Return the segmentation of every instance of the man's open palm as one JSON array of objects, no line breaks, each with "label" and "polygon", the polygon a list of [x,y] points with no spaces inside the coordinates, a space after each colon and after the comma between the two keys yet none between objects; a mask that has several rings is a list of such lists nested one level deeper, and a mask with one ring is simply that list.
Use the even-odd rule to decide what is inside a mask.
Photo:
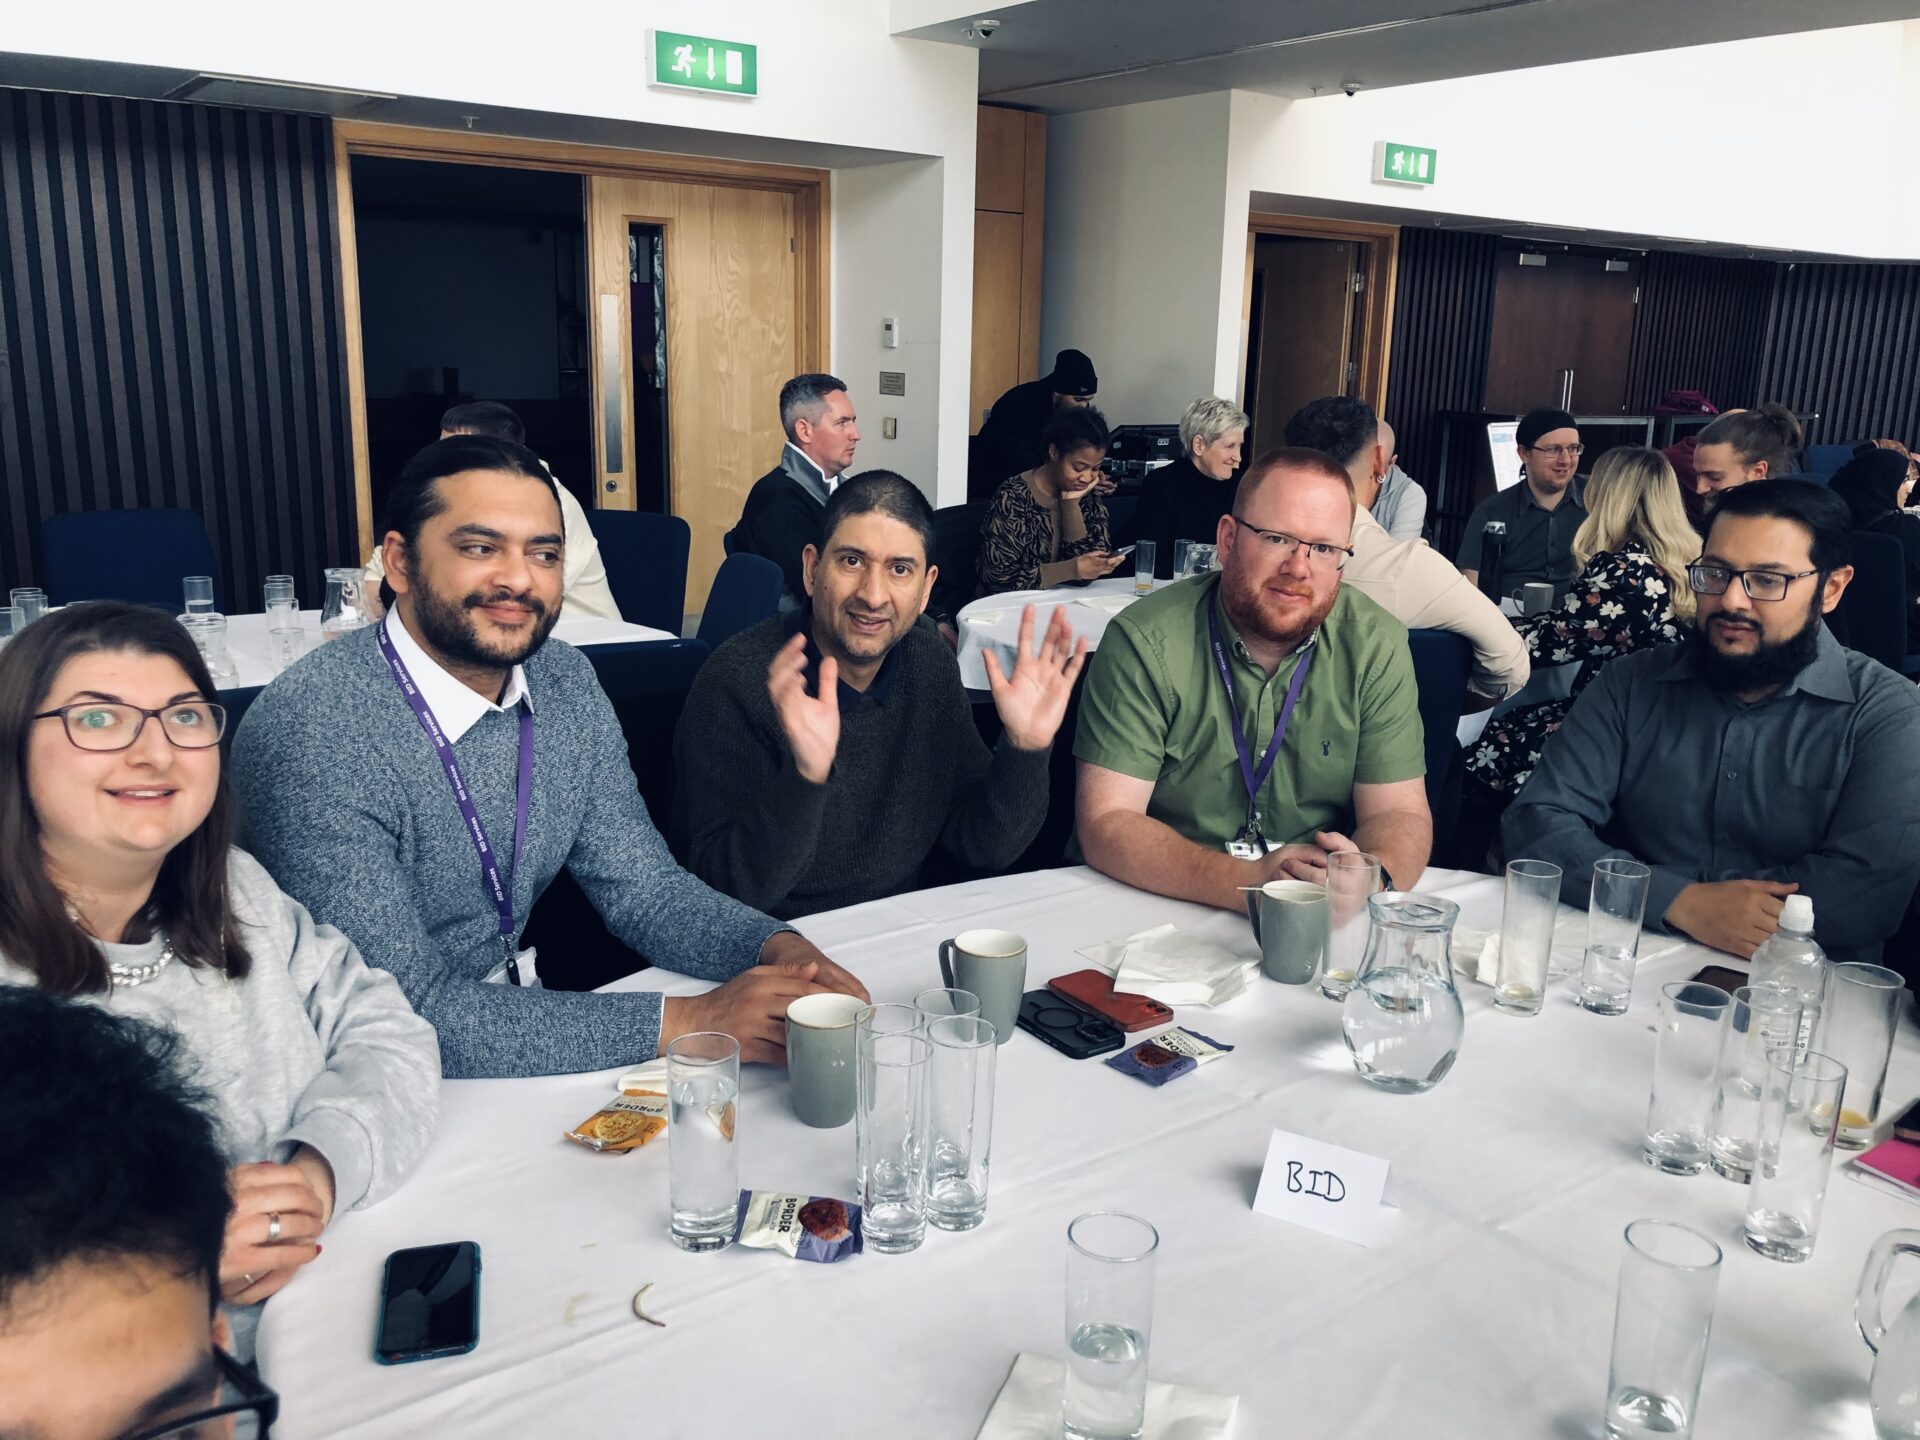
[{"label": "man's open palm", "polygon": [[813,784],[824,784],[830,774],[840,734],[837,665],[830,657],[821,660],[815,696],[807,695],[805,646],[806,635],[797,633],[775,656],[768,673],[769,694],[784,731],[800,775]]},{"label": "man's open palm", "polygon": [[1085,638],[1076,641],[1062,607],[1055,609],[1037,654],[1033,647],[1034,605],[1023,608],[1018,634],[1015,666],[1011,677],[1004,676],[996,655],[990,649],[984,657],[994,704],[1010,741],[1021,750],[1040,750],[1053,743],[1088,652]]}]

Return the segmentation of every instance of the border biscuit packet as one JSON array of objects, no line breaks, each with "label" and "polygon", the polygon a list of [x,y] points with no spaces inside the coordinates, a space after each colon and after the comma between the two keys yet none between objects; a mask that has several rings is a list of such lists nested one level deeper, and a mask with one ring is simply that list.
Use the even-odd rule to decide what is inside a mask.
[{"label": "border biscuit packet", "polygon": [[1157,1087],[1164,1084],[1230,1052],[1234,1047],[1179,1027],[1174,1027],[1106,1060],[1108,1066]]},{"label": "border biscuit packet", "polygon": [[745,1247],[781,1250],[792,1258],[831,1264],[863,1250],[861,1206],[831,1198],[743,1190],[740,1195],[735,1243]]},{"label": "border biscuit packet", "polygon": [[638,1148],[666,1130],[668,1102],[664,1094],[648,1091],[627,1091],[613,1098],[580,1125],[563,1133],[567,1140],[600,1152],[627,1152]]}]

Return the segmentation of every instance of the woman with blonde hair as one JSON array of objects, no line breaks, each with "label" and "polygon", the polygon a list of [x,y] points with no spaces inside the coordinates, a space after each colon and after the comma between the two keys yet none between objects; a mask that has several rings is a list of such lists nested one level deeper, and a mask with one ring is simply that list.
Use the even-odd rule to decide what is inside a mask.
[{"label": "woman with blonde hair", "polygon": [[1573,703],[1610,659],[1651,646],[1680,643],[1695,614],[1685,569],[1699,557],[1699,539],[1687,517],[1672,467],[1658,451],[1622,446],[1606,453],[1596,463],[1583,495],[1588,514],[1571,548],[1579,571],[1559,608],[1518,622],[1535,669],[1579,662],[1581,667],[1566,698],[1535,703],[1495,717],[1466,760],[1469,788],[1480,803],[1501,811],[1532,774],[1548,736],[1557,730]]}]

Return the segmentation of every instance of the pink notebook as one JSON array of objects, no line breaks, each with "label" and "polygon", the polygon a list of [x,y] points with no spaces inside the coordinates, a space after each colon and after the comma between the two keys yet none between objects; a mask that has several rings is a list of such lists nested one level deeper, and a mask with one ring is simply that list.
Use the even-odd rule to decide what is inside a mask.
[{"label": "pink notebook", "polygon": [[1920,1145],[1896,1139],[1890,1139],[1869,1149],[1855,1159],[1854,1164],[1875,1174],[1913,1196],[1920,1199]]}]

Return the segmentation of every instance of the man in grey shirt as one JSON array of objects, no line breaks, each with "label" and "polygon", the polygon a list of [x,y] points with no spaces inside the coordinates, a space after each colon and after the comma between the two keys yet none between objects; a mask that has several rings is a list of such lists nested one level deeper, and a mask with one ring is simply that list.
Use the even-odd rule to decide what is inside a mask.
[{"label": "man in grey shirt", "polygon": [[1877,960],[1920,880],[1920,689],[1834,640],[1822,622],[1850,581],[1848,511],[1821,485],[1785,479],[1756,482],[1724,493],[1691,583],[1698,598],[1698,631],[1686,646],[1657,648],[1614,660],[1576,702],[1503,822],[1507,854],[1543,859],[1563,867],[1563,899],[1584,905],[1595,860],[1636,857],[1653,868],[1647,920],[1745,958],[1775,930],[1785,895],[1803,890],[1814,902],[1818,939],[1835,960]]}]

